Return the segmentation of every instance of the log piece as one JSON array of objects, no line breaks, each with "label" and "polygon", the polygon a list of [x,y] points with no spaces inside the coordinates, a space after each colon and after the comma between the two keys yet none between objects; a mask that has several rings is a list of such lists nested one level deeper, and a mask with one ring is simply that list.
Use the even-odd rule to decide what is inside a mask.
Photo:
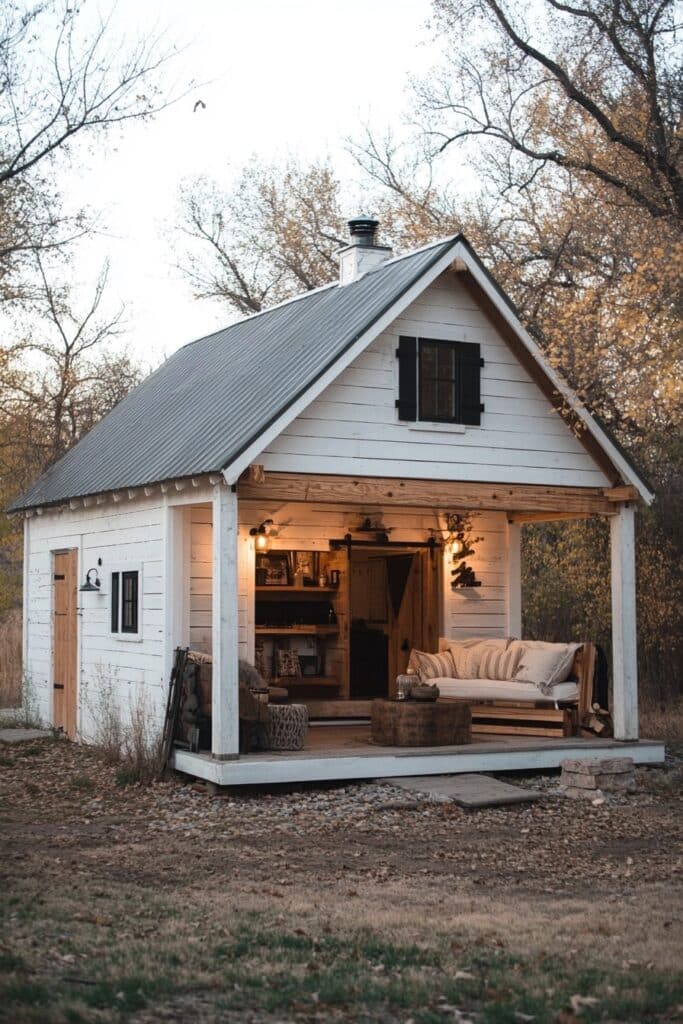
[{"label": "log piece", "polygon": [[467,744],[471,742],[471,713],[469,705],[463,702],[451,703],[374,700],[372,704],[372,740],[380,745],[406,747],[425,747]]}]

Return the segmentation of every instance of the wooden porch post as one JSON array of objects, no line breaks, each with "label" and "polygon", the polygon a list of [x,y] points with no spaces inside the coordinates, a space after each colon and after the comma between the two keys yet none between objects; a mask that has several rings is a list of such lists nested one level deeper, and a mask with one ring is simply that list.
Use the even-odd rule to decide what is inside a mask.
[{"label": "wooden porch post", "polygon": [[521,524],[508,521],[506,534],[507,540],[506,600],[507,635],[513,637],[521,639],[522,631],[521,582]]},{"label": "wooden porch post", "polygon": [[212,691],[212,756],[218,759],[227,760],[238,757],[239,743],[238,644],[239,640],[237,546],[238,530],[237,493],[223,483],[215,488],[213,503],[213,573],[212,628],[213,686]]},{"label": "wooden porch post", "polygon": [[614,737],[620,740],[638,739],[638,697],[637,674],[635,553],[635,533],[634,510],[631,505],[623,505],[610,521],[611,537],[611,576]]}]

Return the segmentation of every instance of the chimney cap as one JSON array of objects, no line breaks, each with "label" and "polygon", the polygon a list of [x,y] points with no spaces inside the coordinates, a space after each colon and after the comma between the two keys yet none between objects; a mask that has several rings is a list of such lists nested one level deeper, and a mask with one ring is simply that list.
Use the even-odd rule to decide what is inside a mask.
[{"label": "chimney cap", "polygon": [[368,246],[373,246],[375,242],[375,236],[379,221],[375,219],[365,216],[359,216],[348,221],[348,225],[350,232],[352,243]]}]

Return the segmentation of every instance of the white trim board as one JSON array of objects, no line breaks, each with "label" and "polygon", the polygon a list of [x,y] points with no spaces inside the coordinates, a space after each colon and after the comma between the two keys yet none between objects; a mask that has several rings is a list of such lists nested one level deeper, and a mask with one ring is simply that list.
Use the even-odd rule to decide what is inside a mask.
[{"label": "white trim board", "polygon": [[618,756],[632,758],[636,764],[663,764],[665,755],[664,744],[654,741],[623,743],[608,741],[573,742],[569,739],[548,746],[525,744],[520,748],[492,743],[462,747],[456,752],[411,753],[409,749],[399,754],[313,756],[304,754],[252,755],[229,762],[214,760],[209,756],[176,750],[173,755],[173,767],[177,770],[218,785],[229,786],[368,779],[372,778],[524,770],[540,770],[558,768],[564,759],[577,758],[606,759]]}]

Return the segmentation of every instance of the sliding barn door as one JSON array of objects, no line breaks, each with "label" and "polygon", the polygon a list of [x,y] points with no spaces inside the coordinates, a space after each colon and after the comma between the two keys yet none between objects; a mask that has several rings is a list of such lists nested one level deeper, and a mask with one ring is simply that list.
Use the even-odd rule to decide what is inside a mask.
[{"label": "sliding barn door", "polygon": [[77,587],[78,553],[76,549],[54,554],[53,591],[53,724],[55,728],[62,728],[71,740],[76,738],[77,724]]}]

